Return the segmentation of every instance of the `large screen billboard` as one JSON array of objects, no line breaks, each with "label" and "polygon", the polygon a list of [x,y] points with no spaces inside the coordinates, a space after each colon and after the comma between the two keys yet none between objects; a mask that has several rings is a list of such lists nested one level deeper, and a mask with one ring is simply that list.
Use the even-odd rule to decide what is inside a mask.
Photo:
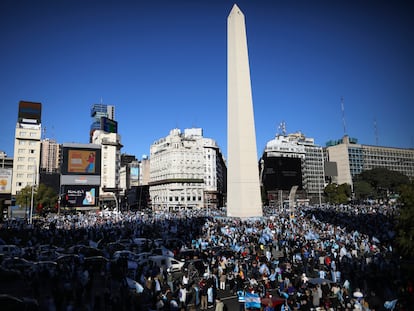
[{"label": "large screen billboard", "polygon": [[62,174],[67,175],[100,175],[101,167],[101,162],[100,149],[68,147],[63,147],[63,155]]},{"label": "large screen billboard", "polygon": [[37,124],[41,123],[41,103],[24,101],[20,101],[19,103],[18,118],[18,122],[23,123],[28,122],[32,120],[36,120]]},{"label": "large screen billboard", "polygon": [[117,121],[110,119],[106,117],[101,117],[100,122],[100,129],[108,133],[117,133],[118,131],[118,125]]},{"label": "large screen billboard", "polygon": [[298,189],[302,189],[302,179],[301,160],[300,158],[282,157],[264,157],[264,165],[262,175],[262,181],[264,186],[266,190],[290,190],[294,186],[298,186]]},{"label": "large screen billboard", "polygon": [[61,203],[62,206],[71,207],[92,207],[98,205],[99,193],[99,186],[94,186],[86,185],[82,186],[78,185],[63,185],[63,191]]}]

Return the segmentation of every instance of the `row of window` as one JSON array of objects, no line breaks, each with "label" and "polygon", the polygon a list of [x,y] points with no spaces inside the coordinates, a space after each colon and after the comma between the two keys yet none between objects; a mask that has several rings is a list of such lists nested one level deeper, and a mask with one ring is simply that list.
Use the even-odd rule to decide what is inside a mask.
[{"label": "row of window", "polygon": [[[24,162],[26,161],[26,157],[17,157],[17,161],[20,162]],[[28,162],[35,162],[36,158],[34,157],[29,157],[27,158]]]},{"label": "row of window", "polygon": [[39,134],[39,132],[30,132],[20,131],[19,134],[20,137],[37,137]]},{"label": "row of window", "polygon": [[26,145],[33,146],[37,144],[39,142],[33,141],[21,140],[20,139],[18,144],[22,146]]}]

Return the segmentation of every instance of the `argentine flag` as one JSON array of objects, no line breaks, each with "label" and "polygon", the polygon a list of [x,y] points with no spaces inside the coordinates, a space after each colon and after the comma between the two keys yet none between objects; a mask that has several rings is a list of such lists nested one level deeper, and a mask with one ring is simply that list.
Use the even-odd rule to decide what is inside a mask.
[{"label": "argentine flag", "polygon": [[256,309],[260,309],[261,307],[261,300],[259,294],[253,293],[246,293],[245,298],[245,308],[247,309],[251,309],[255,308]]}]

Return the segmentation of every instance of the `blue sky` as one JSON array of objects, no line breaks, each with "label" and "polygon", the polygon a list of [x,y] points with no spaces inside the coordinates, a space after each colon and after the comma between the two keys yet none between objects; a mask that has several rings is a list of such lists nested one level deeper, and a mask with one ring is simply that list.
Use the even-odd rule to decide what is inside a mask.
[{"label": "blue sky", "polygon": [[[60,143],[71,142],[88,143],[91,105],[102,102],[116,107],[116,118],[124,147],[121,152],[141,156],[149,153],[150,145],[174,128],[202,127],[204,136],[215,139],[226,156],[227,152],[227,63],[227,17],[235,1],[222,0],[186,1],[43,1],[4,0],[0,4],[0,114],[0,149],[13,156],[14,135],[19,100],[37,101],[43,103],[42,124],[47,129],[44,137],[56,139]],[[341,138],[344,134],[341,107],[342,95],[344,99],[345,132],[363,144],[414,148],[414,12],[407,1],[320,1],[245,0],[236,2],[246,17],[258,154],[261,155],[267,141],[273,139],[281,121],[286,122],[287,132],[302,131],[306,136],[315,138],[316,144],[324,146],[328,140]]]}]

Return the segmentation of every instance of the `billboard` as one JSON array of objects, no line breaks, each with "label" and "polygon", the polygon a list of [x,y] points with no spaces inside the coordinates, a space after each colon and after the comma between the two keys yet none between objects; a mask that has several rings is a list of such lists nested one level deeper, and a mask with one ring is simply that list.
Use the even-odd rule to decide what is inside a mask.
[{"label": "billboard", "polygon": [[111,133],[117,133],[118,128],[118,124],[117,121],[110,119],[106,117],[101,117],[100,120],[100,129],[106,132]]},{"label": "billboard", "polygon": [[263,157],[264,163],[262,169],[262,182],[266,190],[290,190],[294,186],[298,186],[298,189],[302,189],[302,179],[301,160],[300,158],[282,157]]},{"label": "billboard", "polygon": [[61,171],[63,175],[100,175],[101,167],[101,162],[100,149],[85,148],[67,147],[63,147],[63,162]]},{"label": "billboard", "polygon": [[33,123],[29,121],[31,120],[36,120],[36,123],[39,124],[41,123],[41,103],[24,101],[20,101],[19,103],[18,118],[18,122],[20,123],[24,123],[26,122]]},{"label": "billboard", "polygon": [[99,191],[99,186],[95,186],[83,185],[85,186],[77,185],[64,185],[63,188],[63,193],[61,203],[62,206],[73,207],[90,207],[98,205]]},{"label": "billboard", "polygon": [[1,168],[0,171],[0,193],[2,194],[7,193],[11,193],[12,177],[12,169],[7,169]]}]

